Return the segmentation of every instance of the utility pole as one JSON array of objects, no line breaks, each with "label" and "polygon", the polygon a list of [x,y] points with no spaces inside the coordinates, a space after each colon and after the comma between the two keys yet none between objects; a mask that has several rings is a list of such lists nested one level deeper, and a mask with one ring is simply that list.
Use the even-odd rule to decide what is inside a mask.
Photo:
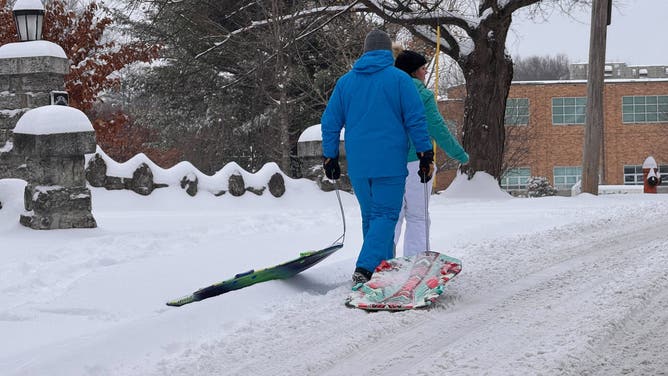
[{"label": "utility pole", "polygon": [[588,69],[587,97],[585,135],[583,155],[583,164],[581,188],[582,192],[598,195],[599,173],[601,165],[602,148],[604,132],[603,96],[604,86],[604,73],[607,26],[610,22],[611,0],[594,0],[592,5],[591,29]]}]

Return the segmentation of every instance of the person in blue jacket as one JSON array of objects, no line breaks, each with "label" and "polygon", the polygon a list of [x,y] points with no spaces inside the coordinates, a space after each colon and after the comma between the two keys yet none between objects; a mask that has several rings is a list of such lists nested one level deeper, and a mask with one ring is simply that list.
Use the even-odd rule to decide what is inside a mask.
[{"label": "person in blue jacket", "polygon": [[353,283],[363,283],[369,280],[372,274],[381,261],[393,257],[394,230],[401,209],[407,172],[406,163],[409,147],[409,139],[415,147],[419,161],[421,180],[426,182],[431,178],[433,171],[433,152],[427,126],[423,104],[411,78],[394,65],[391,40],[385,32],[376,29],[368,33],[365,39],[363,55],[354,63],[352,70],[338,79],[321,119],[323,158],[323,167],[328,178],[337,179],[341,176],[338,160],[340,132],[345,125],[345,148],[349,177],[360,206],[362,220],[363,242],[353,275]]},{"label": "person in blue jacket", "polygon": [[[411,171],[417,171],[419,167],[418,159],[409,150],[407,164],[409,174],[406,178],[406,183],[402,209],[395,231],[394,244],[399,240],[404,219],[406,223],[404,235],[403,256],[411,256],[423,251],[427,250],[427,230],[430,225],[428,213],[428,204],[433,182],[423,184],[417,177],[412,175]],[[422,55],[414,51],[406,50],[398,53],[394,65],[408,74],[411,78],[420,95],[427,120],[428,130],[433,140],[445,151],[448,156],[457,160],[462,164],[468,163],[469,156],[449,130],[439,111],[434,95],[424,84],[426,73],[427,59]],[[424,184],[427,184],[426,190],[426,194]]]}]

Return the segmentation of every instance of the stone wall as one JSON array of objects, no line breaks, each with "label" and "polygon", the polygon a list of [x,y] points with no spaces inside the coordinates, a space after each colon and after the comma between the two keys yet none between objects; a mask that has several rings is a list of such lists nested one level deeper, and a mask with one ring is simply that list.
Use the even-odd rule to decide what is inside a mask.
[{"label": "stone wall", "polygon": [[[117,163],[102,153],[98,152],[89,157],[85,170],[85,178],[92,187],[102,187],[108,190],[130,190],[141,195],[149,195],[156,189],[172,186],[178,186],[185,191],[188,195],[193,196],[204,190],[218,196],[229,194],[236,197],[242,196],[247,192],[260,196],[268,191],[273,197],[281,197],[286,191],[285,180],[277,165],[273,164],[273,169],[270,173],[250,174],[234,164],[229,164],[216,176],[207,176],[190,166],[188,170],[181,169],[177,172],[161,169],[145,157],[134,167],[130,176],[116,176],[108,172],[110,164],[123,165]],[[268,176],[265,181],[258,182],[259,178],[253,175]],[[141,157],[137,156],[130,160],[136,160]],[[161,176],[155,176],[159,171]],[[115,166],[117,171],[120,166]]]}]

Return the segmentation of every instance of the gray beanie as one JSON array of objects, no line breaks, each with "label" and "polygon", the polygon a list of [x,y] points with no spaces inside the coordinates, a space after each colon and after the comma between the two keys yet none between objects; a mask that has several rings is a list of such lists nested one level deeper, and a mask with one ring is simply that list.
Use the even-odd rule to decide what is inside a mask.
[{"label": "gray beanie", "polygon": [[374,29],[367,34],[365,39],[364,46],[364,52],[376,50],[392,50],[392,43],[390,38],[388,34],[378,29]]}]

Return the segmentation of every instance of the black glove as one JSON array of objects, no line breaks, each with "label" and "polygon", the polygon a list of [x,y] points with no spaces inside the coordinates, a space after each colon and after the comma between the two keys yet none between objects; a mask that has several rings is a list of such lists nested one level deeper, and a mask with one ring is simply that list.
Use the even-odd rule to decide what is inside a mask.
[{"label": "black glove", "polygon": [[323,165],[326,177],[330,179],[336,180],[340,178],[340,166],[338,161],[338,157],[332,158],[322,157],[324,158]]},{"label": "black glove", "polygon": [[427,151],[417,153],[417,157],[419,158],[419,167],[418,174],[422,183],[427,183],[432,177],[434,170],[434,153],[432,149]]}]

